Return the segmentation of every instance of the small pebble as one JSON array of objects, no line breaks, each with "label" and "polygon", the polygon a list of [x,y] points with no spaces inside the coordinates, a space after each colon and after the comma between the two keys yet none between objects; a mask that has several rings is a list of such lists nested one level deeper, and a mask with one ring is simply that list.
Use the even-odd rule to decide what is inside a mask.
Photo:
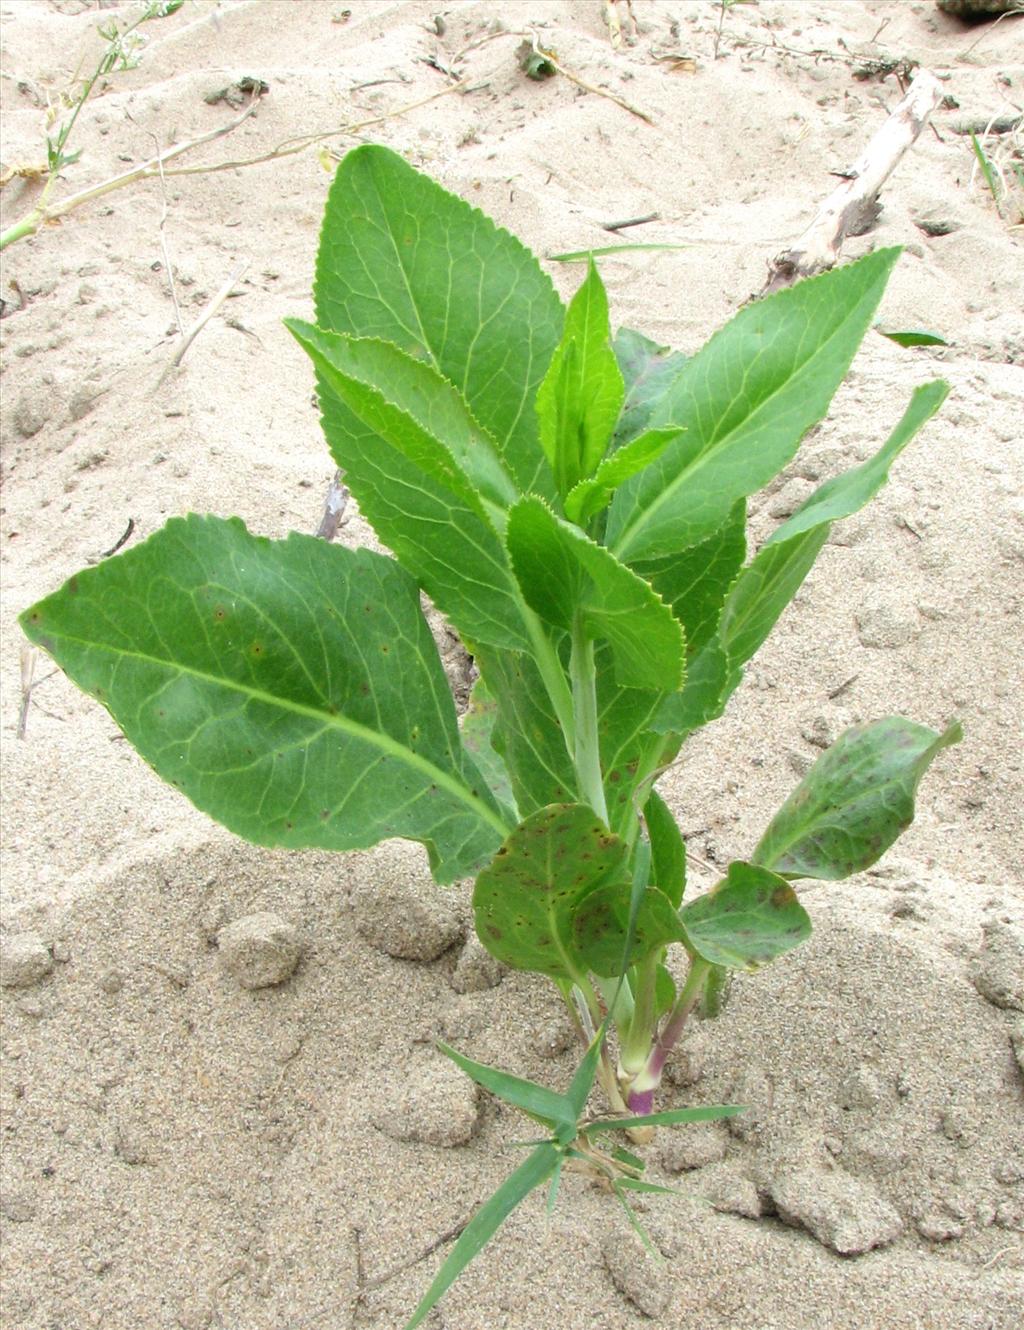
[{"label": "small pebble", "polygon": [[478,992],[494,988],[500,983],[506,967],[488,952],[479,939],[475,932],[470,932],[463,947],[451,978],[451,986],[458,993]]},{"label": "small pebble", "polygon": [[1011,1045],[1017,1064],[1022,1076],[1024,1076],[1024,1022],[1019,1022],[1012,1031],[1010,1037]]},{"label": "small pebble", "polygon": [[568,1018],[560,1014],[547,1018],[538,1019],[529,1029],[529,1042],[532,1049],[545,1058],[554,1059],[559,1057],[574,1045],[576,1038],[575,1032]]},{"label": "small pebble", "polygon": [[624,1233],[616,1229],[609,1232],[602,1243],[602,1250],[606,1266],[616,1289],[646,1317],[653,1319],[662,1315],[667,1308],[672,1294],[670,1270],[656,1262],[635,1233]]},{"label": "small pebble", "polygon": [[479,1124],[479,1102],[476,1085],[448,1059],[440,1055],[405,1074],[396,1074],[381,1087],[380,1101],[374,1116],[375,1125],[393,1140],[418,1142],[441,1147],[452,1147],[466,1144],[476,1132]]},{"label": "small pebble", "polygon": [[221,930],[217,938],[222,966],[245,989],[255,989],[280,984],[289,978],[296,969],[303,950],[299,934],[293,926],[271,912],[260,912],[238,919]]},{"label": "small pebble", "polygon": [[681,1126],[665,1131],[660,1151],[662,1164],[668,1171],[676,1173],[698,1169],[723,1160],[727,1154],[729,1138],[727,1132],[717,1124],[708,1123]]},{"label": "small pebble", "polygon": [[763,1208],[759,1192],[754,1182],[739,1171],[734,1165],[725,1162],[704,1168],[695,1178],[698,1195],[705,1200],[716,1210],[752,1219],[760,1218]]},{"label": "small pebble", "polygon": [[996,1007],[1024,1011],[1024,939],[1020,930],[1006,923],[992,921],[984,927],[984,942],[972,976],[974,986],[981,995]]},{"label": "small pebble", "polygon": [[53,961],[49,948],[36,933],[27,932],[7,937],[0,946],[0,985],[11,988],[25,988],[37,983],[48,975],[53,967]]},{"label": "small pebble", "polygon": [[883,601],[869,605],[855,616],[859,639],[863,646],[884,649],[892,649],[904,646],[913,640],[919,633],[919,626],[912,611],[902,609]]},{"label": "small pebble", "polygon": [[462,936],[464,929],[453,895],[424,877],[409,876],[403,866],[399,866],[393,879],[368,878],[359,882],[353,892],[352,900],[356,930],[370,945],[392,957],[425,962],[435,960]]},{"label": "small pebble", "polygon": [[25,438],[32,437],[40,431],[52,414],[54,404],[52,390],[36,389],[22,393],[15,405],[11,417],[14,427],[18,434]]},{"label": "small pebble", "polygon": [[752,1064],[742,1070],[733,1083],[727,1102],[746,1105],[744,1111],[727,1120],[727,1128],[732,1135],[742,1140],[755,1140],[764,1134],[770,1122],[774,1101],[774,1088],[771,1078],[762,1068]]},{"label": "small pebble", "polygon": [[841,1108],[850,1110],[875,1108],[881,1101],[884,1095],[883,1086],[877,1073],[873,1068],[861,1065],[841,1082],[838,1093],[838,1101]]},{"label": "small pebble", "polygon": [[964,1225],[952,1217],[948,1212],[941,1208],[929,1211],[916,1221],[915,1225],[920,1235],[930,1241],[943,1242],[961,1237],[964,1232]]},{"label": "small pebble", "polygon": [[971,1146],[977,1138],[977,1118],[970,1108],[955,1105],[947,1108],[943,1113],[941,1119],[941,1131],[947,1139],[963,1148]]},{"label": "small pebble", "polygon": [[962,229],[964,223],[942,209],[930,208],[914,215],[913,220],[918,229],[930,237],[940,237],[948,235]]},{"label": "small pebble", "polygon": [[891,1243],[902,1233],[903,1225],[900,1215],[886,1200],[867,1184],[838,1168],[828,1171],[814,1166],[781,1171],[770,1180],[769,1191],[781,1219],[791,1225],[805,1228],[823,1245],[841,1255],[856,1255]]}]

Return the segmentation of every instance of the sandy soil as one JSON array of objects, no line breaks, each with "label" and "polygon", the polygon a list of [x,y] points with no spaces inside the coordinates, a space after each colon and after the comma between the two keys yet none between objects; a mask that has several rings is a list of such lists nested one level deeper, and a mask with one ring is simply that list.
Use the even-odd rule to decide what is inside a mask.
[{"label": "sandy soil", "polygon": [[[746,851],[814,754],[848,723],[897,711],[938,727],[959,715],[968,737],[928,774],[915,827],[876,869],[847,884],[805,890],[816,938],[768,973],[739,980],[722,1020],[697,1027],[675,1065],[669,1104],[742,1097],[752,1110],[732,1125],[663,1136],[650,1151],[652,1175],[681,1188],[643,1208],[666,1265],[645,1261],[613,1199],[570,1180],[550,1224],[532,1197],[430,1320],[451,1330],[626,1330],[655,1317],[671,1327],[1008,1329],[1024,1319],[1024,891],[1021,874],[1022,430],[1021,230],[997,214],[955,121],[1020,111],[1024,22],[968,27],[926,3],[702,3],[634,0],[637,36],[614,51],[597,0],[429,3],[376,0],[191,0],[178,15],[154,26],[138,69],[114,77],[81,115],[67,190],[100,180],[237,114],[208,97],[247,75],[270,85],[256,114],[197,160],[249,159],[295,135],[388,116],[331,146],[382,140],[514,230],[541,256],[610,242],[600,223],[657,212],[627,237],[688,246],[604,261],[615,320],[691,351],[762,282],[767,260],[795,236],[901,94],[894,75],[859,77],[870,61],[918,60],[944,80],[950,99],[886,188],[879,225],[845,251],[906,245],[880,321],[941,332],[949,349],[907,351],[871,334],[830,416],[756,510],[763,533],[841,462],[875,450],[915,385],[941,373],[954,391],[869,511],[840,528],[731,707],[665,786],[697,856],[692,879]],[[577,1054],[553,994],[531,976],[497,975],[466,938],[466,891],[439,892],[407,846],[342,859],[261,852],[233,841],[145,769],[102,712],[57,675],[40,682],[18,739],[22,652],[15,613],[116,544],[131,517],[136,541],[185,510],[237,513],[263,534],[316,530],[332,468],[319,433],[310,372],[280,318],[305,314],[327,174],[315,148],[262,165],[168,179],[115,193],[3,255],[3,854],[4,858],[3,1320],[12,1329],[399,1327],[461,1224],[513,1163],[524,1122],[474,1094],[431,1047],[439,1034],[473,1055],[563,1086]],[[2,0],[4,165],[39,160],[46,105],[97,50],[95,4]],[[274,911],[300,932],[303,960],[287,983],[249,991],[224,968],[223,927],[257,911]],[[653,124],[564,78],[526,82],[510,34],[480,44],[457,64],[474,88],[390,115],[450,85],[452,58],[500,21],[537,30],[579,77],[645,110]],[[242,262],[248,270],[177,369],[159,382],[177,338],[166,256],[186,326]],[[34,187],[17,180],[2,192],[6,225],[32,202]],[[552,263],[554,281],[568,294],[579,270]],[[342,539],[368,539],[353,513]]]}]

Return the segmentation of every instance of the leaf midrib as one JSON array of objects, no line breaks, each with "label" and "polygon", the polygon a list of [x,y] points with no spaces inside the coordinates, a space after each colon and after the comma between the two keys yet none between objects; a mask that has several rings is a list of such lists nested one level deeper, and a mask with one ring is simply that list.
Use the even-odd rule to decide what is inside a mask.
[{"label": "leaf midrib", "polygon": [[[834,820],[855,804],[869,797],[876,797],[881,793],[889,791],[893,787],[905,784],[905,776],[897,773],[887,779],[836,803],[831,803],[801,827],[797,827],[773,854],[772,864],[751,860],[772,872],[778,872],[772,865],[789,853],[800,842],[820,833],[821,829],[833,825],[846,834],[850,834],[848,830]],[[852,778],[866,765],[870,764],[872,757],[867,753],[862,760],[851,768],[847,778]]]},{"label": "leaf midrib", "polygon": [[[658,491],[651,503],[639,512],[636,517],[624,530],[612,551],[621,558],[633,540],[635,533],[644,526],[683,485],[692,480],[694,473],[716,457],[724,446],[757,415],[761,413],[782,393],[792,384],[797,375],[793,375],[786,378],[780,386],[759,402],[755,409],[747,414],[741,422],[726,435],[714,442],[687,467]],[[801,376],[817,361],[835,339],[845,330],[853,315],[860,310],[863,296],[848,316],[803,364],[798,372]],[[692,370],[694,361],[689,361],[687,368]]]},{"label": "leaf midrib", "polygon": [[336,729],[361,740],[429,776],[432,782],[454,796],[494,828],[505,839],[511,830],[500,816],[488,807],[486,803],[441,768],[384,733],[370,728],[341,714],[324,713],[309,705],[281,697],[263,690],[231,680],[226,680],[203,670],[166,660],[141,651],[117,649],[69,634],[51,633],[47,636],[119,659],[129,659],[166,669],[199,681],[234,691],[252,701],[260,702],[317,721],[323,729]]}]

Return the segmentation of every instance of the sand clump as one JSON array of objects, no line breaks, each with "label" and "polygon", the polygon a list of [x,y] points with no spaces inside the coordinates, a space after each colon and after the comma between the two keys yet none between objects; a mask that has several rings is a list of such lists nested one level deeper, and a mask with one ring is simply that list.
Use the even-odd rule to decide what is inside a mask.
[{"label": "sand clump", "polygon": [[[383,141],[521,236],[540,256],[615,242],[605,222],[658,214],[618,238],[686,246],[604,259],[613,319],[690,353],[763,282],[766,263],[796,237],[901,94],[878,62],[918,61],[938,75],[950,97],[884,190],[878,223],[843,252],[906,246],[878,319],[885,329],[931,328],[951,345],[910,351],[870,335],[829,415],[751,513],[760,540],[820,481],[876,451],[916,384],[943,375],[952,396],[867,511],[835,527],[816,567],[722,720],[697,737],[661,786],[691,845],[690,891],[751,848],[800,775],[845,726],[897,712],[940,728],[957,715],[967,736],[927,774],[914,828],[876,868],[843,885],[801,887],[815,937],[761,974],[737,977],[720,1020],[696,1024],[671,1064],[662,1105],[745,1102],[743,1116],[655,1141],[650,1174],[681,1194],[636,1199],[669,1272],[654,1270],[611,1197],[569,1177],[549,1223],[541,1194],[529,1198],[433,1316],[447,1330],[627,1330],[636,1326],[1014,1330],[1024,1319],[1024,1004],[1020,664],[1024,546],[1019,230],[998,214],[954,121],[1008,115],[1023,73],[1020,19],[970,27],[931,4],[819,3],[719,7],[696,0],[636,2],[618,50],[591,0],[525,0],[500,15],[480,0],[443,7],[412,0],[278,5],[197,1],[153,28],[139,67],[114,78],[79,119],[82,160],[66,170],[69,191],[151,157],[154,142],[203,133],[238,112],[208,98],[246,75],[268,85],[257,111],[206,160],[256,157],[295,135],[380,115],[446,89],[455,56],[471,86],[335,142]],[[13,615],[129,535],[135,542],[186,510],[239,513],[255,532],[316,531],[333,467],[320,435],[311,374],[280,320],[305,314],[328,175],[314,150],[258,166],[173,178],[110,195],[5,253],[3,456],[3,1009],[2,1308],[11,1326],[165,1330],[401,1326],[466,1218],[516,1163],[532,1124],[472,1088],[433,1048],[441,1037],[473,1056],[564,1089],[579,1056],[572,1029],[548,985],[494,965],[470,937],[467,887],[433,888],[418,850],[390,845],[348,857],[267,852],[237,843],[157,781],[118,736],[107,714],[37,660],[24,738],[17,738],[24,661]],[[44,109],[93,47],[97,11],[77,3],[4,3],[4,166],[41,155]],[[494,19],[539,31],[568,69],[647,112],[652,123],[562,77],[528,82]],[[177,369],[161,378],[178,340],[166,255],[184,323],[191,323],[243,261],[249,267]],[[2,191],[7,224],[32,203],[34,186],[17,179]],[[353,504],[338,539],[374,543]],[[578,267],[549,265],[563,296],[578,283]]]}]

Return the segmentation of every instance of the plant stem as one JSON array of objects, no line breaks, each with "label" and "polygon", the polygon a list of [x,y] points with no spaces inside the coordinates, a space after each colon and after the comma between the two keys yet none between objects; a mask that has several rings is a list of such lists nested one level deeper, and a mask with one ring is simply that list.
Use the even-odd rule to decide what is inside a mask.
[{"label": "plant stem", "polygon": [[618,978],[601,979],[597,976],[596,981],[597,987],[605,1001],[608,1012],[617,1029],[621,1031],[629,1026],[633,1019],[635,1011],[632,992],[627,982]]},{"label": "plant stem", "polygon": [[601,768],[597,718],[596,675],[594,660],[594,642],[586,638],[581,617],[577,612],[573,624],[570,668],[575,726],[575,763],[581,796],[607,825],[608,818]]},{"label": "plant stem", "polygon": [[562,666],[554,646],[537,615],[523,603],[522,608],[523,619],[529,635],[535,660],[562,731],[570,758],[575,762],[576,750],[576,723],[573,697]]},{"label": "plant stem", "polygon": [[669,1054],[679,1039],[687,1019],[700,998],[711,964],[698,957],[694,957],[685,983],[644,1067],[634,1079],[629,1089],[628,1104],[631,1113],[642,1115],[652,1111],[654,1094],[660,1084],[665,1063]]},{"label": "plant stem", "polygon": [[661,772],[665,750],[673,740],[673,736],[656,735],[640,757],[631,799],[622,805],[619,827],[613,828],[625,842],[631,851],[636,842],[640,829],[642,812],[655,781]]},{"label": "plant stem", "polygon": [[653,951],[645,957],[636,970],[636,986],[633,1015],[620,1049],[620,1075],[628,1082],[642,1071],[650,1055],[652,1042],[655,1034],[655,995],[659,955],[657,951]]},{"label": "plant stem", "polygon": [[[251,101],[240,116],[223,126],[192,139],[173,145],[146,162],[119,175],[59,200],[52,205],[43,206],[41,202],[24,217],[0,234],[0,251],[20,239],[33,235],[45,224],[111,192],[136,182],[159,176],[165,164],[184,153],[231,132],[242,124],[253,112],[259,104],[259,94],[254,94]],[[164,171],[167,176],[176,173]]]}]

